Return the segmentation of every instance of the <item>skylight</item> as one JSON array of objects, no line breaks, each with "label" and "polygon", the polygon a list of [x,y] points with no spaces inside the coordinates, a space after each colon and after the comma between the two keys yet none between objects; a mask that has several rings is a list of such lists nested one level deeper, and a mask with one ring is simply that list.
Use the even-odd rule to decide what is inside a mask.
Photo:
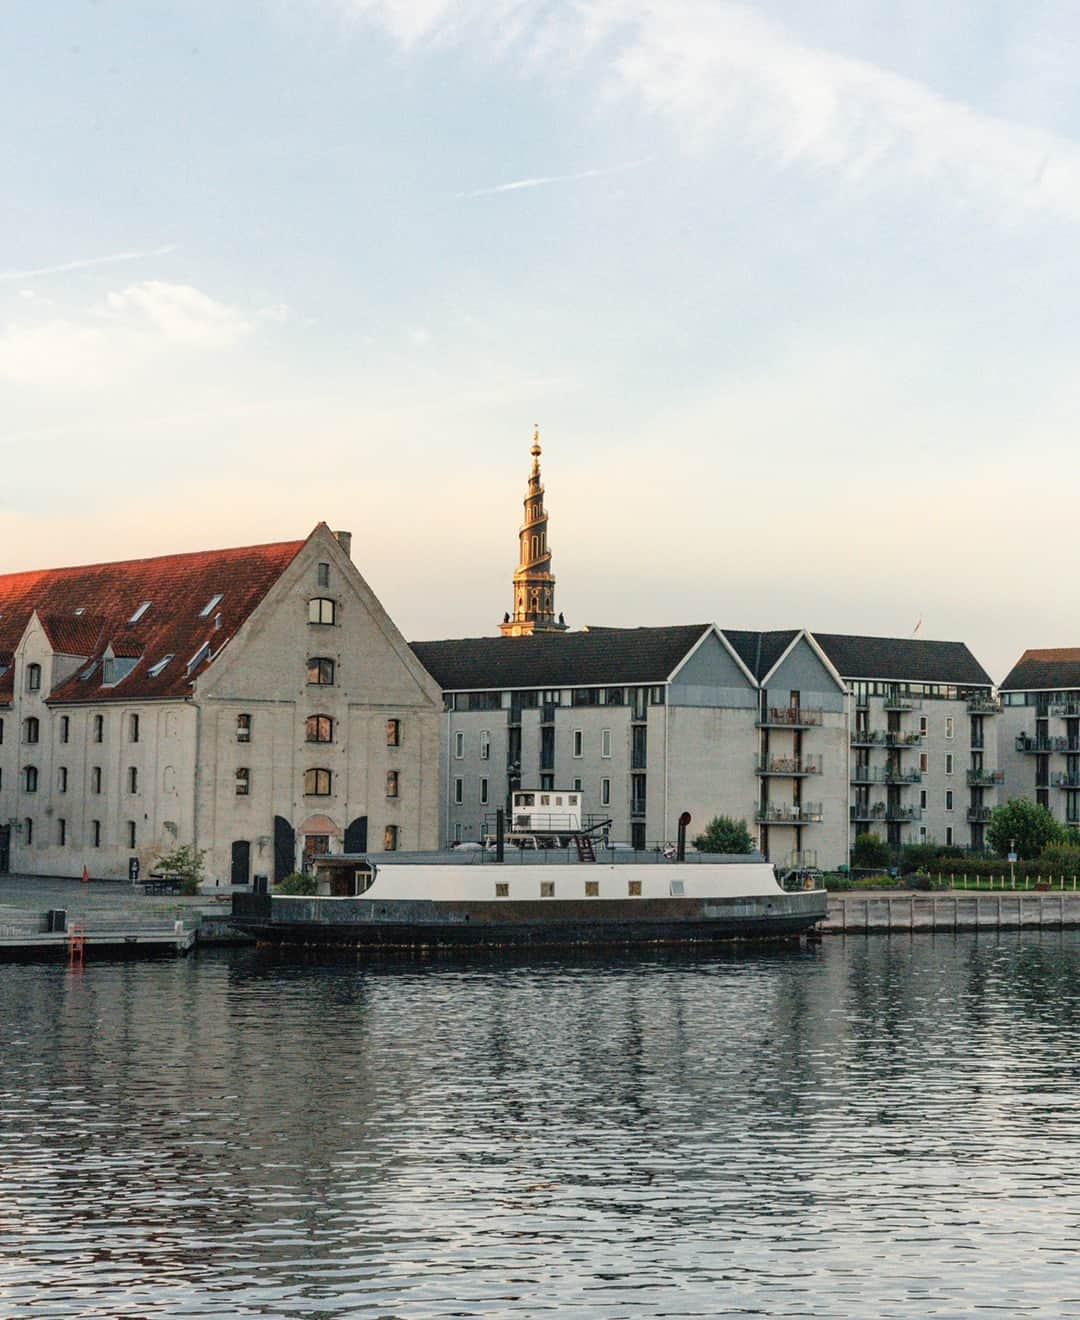
[{"label": "skylight", "polygon": [[170,654],[157,661],[148,671],[148,676],[153,677],[160,675],[163,671],[174,658],[174,654]]},{"label": "skylight", "polygon": [[94,673],[97,668],[98,661],[96,659],[78,675],[81,681],[87,681]]},{"label": "skylight", "polygon": [[149,608],[152,602],[149,600],[143,600],[128,620],[128,624],[134,624],[144,615]]},{"label": "skylight", "polygon": [[206,641],[191,658],[187,665],[187,674],[192,673],[204,660],[208,658],[210,651],[210,644]]},{"label": "skylight", "polygon": [[223,599],[223,593],[214,594],[200,613],[200,617],[207,617]]}]

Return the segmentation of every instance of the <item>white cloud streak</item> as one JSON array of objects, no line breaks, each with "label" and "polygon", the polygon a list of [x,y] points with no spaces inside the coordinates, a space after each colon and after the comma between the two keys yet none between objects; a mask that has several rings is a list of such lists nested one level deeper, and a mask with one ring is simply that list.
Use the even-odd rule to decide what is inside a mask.
[{"label": "white cloud streak", "polygon": [[122,252],[93,258],[78,259],[51,266],[19,270],[0,271],[0,281],[26,280],[88,269],[96,267],[139,260],[166,255],[178,250],[178,245],[166,245],[154,249]]},{"label": "white cloud streak", "polygon": [[635,169],[643,165],[645,161],[634,161],[610,167],[590,169],[562,175],[541,176],[526,178],[462,193],[455,195],[460,199],[471,199],[528,189],[612,175]]}]

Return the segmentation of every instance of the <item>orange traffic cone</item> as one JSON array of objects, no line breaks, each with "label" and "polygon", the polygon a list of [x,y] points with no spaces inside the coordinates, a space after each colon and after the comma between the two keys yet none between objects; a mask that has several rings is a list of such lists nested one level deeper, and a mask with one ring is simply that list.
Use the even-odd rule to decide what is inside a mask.
[{"label": "orange traffic cone", "polygon": [[90,879],[87,866],[84,863],[81,879],[81,883],[89,883]]}]

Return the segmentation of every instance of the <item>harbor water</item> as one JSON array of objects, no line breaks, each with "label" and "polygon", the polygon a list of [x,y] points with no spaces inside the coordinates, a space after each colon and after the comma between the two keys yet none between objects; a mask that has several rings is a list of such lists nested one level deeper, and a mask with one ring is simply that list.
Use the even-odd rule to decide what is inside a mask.
[{"label": "harbor water", "polygon": [[0,1313],[6,1317],[361,1317],[1080,1316],[1080,932],[832,937],[805,949],[583,957],[303,961],[243,950],[204,952],[184,960],[0,967]]}]

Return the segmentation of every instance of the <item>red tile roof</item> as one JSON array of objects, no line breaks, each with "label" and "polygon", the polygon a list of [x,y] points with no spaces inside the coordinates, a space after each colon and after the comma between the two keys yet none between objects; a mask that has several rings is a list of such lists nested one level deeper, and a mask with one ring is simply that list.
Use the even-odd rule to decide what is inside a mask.
[{"label": "red tile roof", "polygon": [[[115,686],[102,686],[102,664],[97,663],[90,678],[80,679],[87,665],[49,694],[52,701],[130,700],[187,695],[205,660],[189,674],[187,664],[206,642],[214,657],[235,634],[306,542],[289,542],[69,568],[0,575],[0,656],[14,651],[34,610],[38,613],[54,650],[99,661],[109,646],[116,657],[139,657],[134,668]],[[0,676],[0,703],[9,701],[13,690],[13,668]],[[175,658],[156,676],[150,676],[150,668],[170,654]],[[205,618],[200,613],[219,592],[223,598]],[[144,600],[152,603],[134,624],[129,621]]]}]

